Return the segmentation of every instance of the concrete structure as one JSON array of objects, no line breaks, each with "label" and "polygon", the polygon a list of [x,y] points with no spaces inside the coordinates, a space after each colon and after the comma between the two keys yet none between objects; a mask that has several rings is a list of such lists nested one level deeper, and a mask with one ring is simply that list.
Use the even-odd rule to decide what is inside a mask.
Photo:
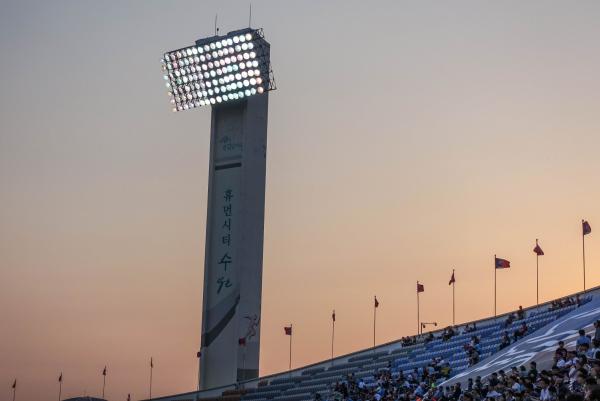
[{"label": "concrete structure", "polygon": [[206,236],[204,289],[200,369],[200,388],[207,389],[258,377],[259,365],[262,276],[266,154],[268,104],[268,93],[258,96],[250,97],[243,101],[224,104],[212,107],[211,149]]},{"label": "concrete structure", "polygon": [[264,38],[262,29],[245,28],[220,36],[214,36],[197,40],[194,45],[165,53],[161,61],[173,111],[182,111],[205,106],[212,106],[211,144],[206,235],[202,327],[198,380],[199,389],[208,389],[258,377],[259,367],[263,246],[268,99],[268,91],[275,89],[270,63],[270,45]]}]

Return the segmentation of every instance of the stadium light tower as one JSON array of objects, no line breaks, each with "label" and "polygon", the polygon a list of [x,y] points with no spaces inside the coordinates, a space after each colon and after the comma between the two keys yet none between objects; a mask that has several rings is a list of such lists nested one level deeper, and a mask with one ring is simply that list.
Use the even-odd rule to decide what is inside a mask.
[{"label": "stadium light tower", "polygon": [[200,389],[212,388],[258,377],[259,366],[262,274],[268,100],[268,91],[275,89],[270,62],[270,46],[264,37],[262,29],[245,28],[223,35],[197,40],[194,45],[165,53],[161,63],[174,112],[206,106],[212,107],[207,223],[206,229],[204,282],[199,384]]}]

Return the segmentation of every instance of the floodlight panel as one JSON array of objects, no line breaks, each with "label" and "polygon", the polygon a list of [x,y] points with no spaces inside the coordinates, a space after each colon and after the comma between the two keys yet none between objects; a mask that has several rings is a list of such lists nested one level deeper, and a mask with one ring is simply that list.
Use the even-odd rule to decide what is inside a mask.
[{"label": "floodlight panel", "polygon": [[261,29],[247,29],[231,32],[223,36],[216,36],[198,40],[195,45],[165,53],[161,61],[165,81],[174,111],[181,111],[193,108],[230,102],[261,94],[274,88],[270,63],[270,46],[265,40]]}]

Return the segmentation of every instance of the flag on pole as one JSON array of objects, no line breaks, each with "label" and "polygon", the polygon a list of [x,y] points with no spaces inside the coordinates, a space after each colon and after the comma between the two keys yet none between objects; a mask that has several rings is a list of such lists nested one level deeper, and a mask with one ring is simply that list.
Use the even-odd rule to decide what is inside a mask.
[{"label": "flag on pole", "polygon": [[131,401],[131,397],[130,394],[128,394],[127,401]]},{"label": "flag on pole", "polygon": [[545,255],[542,249],[536,241],[536,245],[534,249],[532,250],[539,256]]},{"label": "flag on pole", "polygon": [[103,370],[102,375],[105,376],[107,375],[107,370],[106,365]]},{"label": "flag on pole", "polygon": [[498,269],[510,268],[510,261],[496,257],[495,260],[495,268]]},{"label": "flag on pole", "polygon": [[150,363],[150,367],[153,368],[153,359],[151,356]]},{"label": "flag on pole", "polygon": [[583,235],[586,235],[591,233],[591,227],[589,223],[587,222],[588,221],[582,220],[582,229]]},{"label": "flag on pole", "polygon": [[375,295],[374,300],[374,307],[377,308],[379,307],[379,302],[376,297]]},{"label": "flag on pole", "polygon": [[417,293],[424,292],[424,285],[417,282]]},{"label": "flag on pole", "polygon": [[59,383],[62,382],[63,376],[62,372],[61,372],[59,377],[58,380]]},{"label": "flag on pole", "polygon": [[455,283],[456,279],[455,281],[455,274],[453,270],[451,277],[449,281],[449,285],[453,285],[451,284]]},{"label": "flag on pole", "polygon": [[238,340],[238,344],[241,346],[245,346],[246,344],[246,338],[244,337],[240,337]]},{"label": "flag on pole", "polygon": [[15,378],[14,381],[12,385],[12,389],[16,389],[17,381]]},{"label": "flag on pole", "polygon": [[284,327],[285,335],[291,336],[292,334],[292,326],[290,325],[291,326],[286,326]]},{"label": "flag on pole", "polygon": [[335,310],[333,310],[332,315],[332,321],[335,322],[336,320]]}]

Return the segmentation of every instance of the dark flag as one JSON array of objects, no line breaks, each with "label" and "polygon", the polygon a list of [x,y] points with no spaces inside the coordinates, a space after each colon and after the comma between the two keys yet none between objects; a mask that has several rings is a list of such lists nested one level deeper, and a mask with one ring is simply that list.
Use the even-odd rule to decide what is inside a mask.
[{"label": "dark flag", "polygon": [[510,261],[503,259],[499,258],[495,258],[495,268],[498,269],[510,268]]},{"label": "dark flag", "polygon": [[586,235],[591,233],[591,227],[589,223],[587,222],[588,221],[582,220],[582,229],[583,235]]},{"label": "dark flag", "polygon": [[238,344],[241,346],[245,346],[246,344],[246,338],[244,337],[240,337],[238,340]]},{"label": "dark flag", "polygon": [[150,367],[153,368],[153,358],[151,357],[150,363]]},{"label": "dark flag", "polygon": [[62,382],[63,376],[62,372],[61,372],[59,377],[58,380],[59,383]]},{"label": "dark flag", "polygon": [[127,401],[131,401],[131,397],[130,394],[128,394]]},{"label": "dark flag", "polygon": [[285,335],[291,336],[292,334],[292,326],[286,326],[284,327]]},{"label": "dark flag", "polygon": [[455,283],[455,275],[454,270],[449,281],[449,285],[453,285],[451,284]]},{"label": "dark flag", "polygon": [[417,293],[424,292],[424,285],[417,282]]},{"label": "dark flag", "polygon": [[374,302],[374,307],[377,308],[378,308],[379,304],[378,300],[377,299],[375,295]]},{"label": "dark flag", "polygon": [[103,370],[102,375],[105,376],[107,375],[107,370],[106,365]]},{"label": "dark flag", "polygon": [[335,310],[333,310],[332,315],[332,321],[335,322],[336,320]]},{"label": "dark flag", "polygon": [[17,381],[16,379],[15,379],[12,385],[12,389],[16,389]]},{"label": "dark flag", "polygon": [[539,256],[545,255],[541,247],[536,242],[536,245],[532,252],[534,252]]}]

